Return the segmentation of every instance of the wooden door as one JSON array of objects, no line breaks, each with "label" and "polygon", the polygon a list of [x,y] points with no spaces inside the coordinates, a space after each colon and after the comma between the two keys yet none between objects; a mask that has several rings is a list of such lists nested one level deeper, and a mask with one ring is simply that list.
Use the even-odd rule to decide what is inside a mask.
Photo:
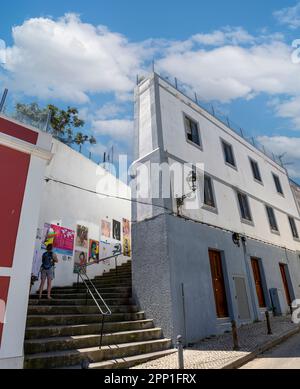
[{"label": "wooden door", "polygon": [[292,302],[290,293],[289,288],[286,271],[286,265],[282,264],[280,264],[280,270],[283,282],[285,293],[288,305],[290,306]]},{"label": "wooden door", "polygon": [[209,253],[210,262],[212,279],[215,299],[217,314],[218,318],[224,318],[228,317],[228,307],[223,273],[221,256],[220,252],[210,250]]},{"label": "wooden door", "polygon": [[266,306],[265,298],[262,284],[262,280],[260,268],[259,264],[259,260],[255,258],[252,258],[251,261],[253,272],[256,290],[257,295],[260,309],[261,308],[265,308]]}]

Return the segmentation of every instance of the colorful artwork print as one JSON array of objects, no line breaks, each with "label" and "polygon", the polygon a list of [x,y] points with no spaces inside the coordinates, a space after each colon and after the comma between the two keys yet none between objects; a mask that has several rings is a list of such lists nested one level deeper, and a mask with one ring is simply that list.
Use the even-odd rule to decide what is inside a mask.
[{"label": "colorful artwork print", "polygon": [[52,227],[51,224],[47,223],[45,223],[44,226],[41,239],[42,240],[41,244],[41,248],[42,250],[46,250],[48,245],[51,244],[53,245],[54,240],[55,236],[55,232]]},{"label": "colorful artwork print", "polygon": [[105,220],[102,220],[101,223],[101,235],[106,238],[110,238],[111,234],[111,223]]},{"label": "colorful artwork print", "polygon": [[120,241],[121,239],[121,223],[115,220],[113,220],[113,239]]},{"label": "colorful artwork print", "polygon": [[129,220],[125,219],[123,219],[123,236],[130,237],[131,232],[130,231],[130,224]]},{"label": "colorful artwork print", "polygon": [[131,257],[131,247],[130,238],[128,237],[124,237],[123,240],[123,255],[127,257]]},{"label": "colorful artwork print", "polygon": [[129,220],[125,219],[123,219],[123,255],[127,257],[130,257],[131,255],[131,233],[130,224]]},{"label": "colorful artwork print", "polygon": [[78,273],[83,267],[87,265],[87,255],[86,253],[82,251],[77,251],[76,249],[74,257],[74,273]]},{"label": "colorful artwork print", "polygon": [[99,260],[99,241],[94,240],[90,240],[89,243],[89,262],[98,262]]},{"label": "colorful artwork print", "polygon": [[51,230],[54,233],[53,244],[54,251],[55,253],[67,256],[73,256],[74,245],[75,237],[75,231],[72,230],[67,228],[55,225],[51,225]]},{"label": "colorful artwork print", "polygon": [[88,228],[84,226],[80,225],[77,225],[77,230],[76,245],[77,247],[88,248]]}]

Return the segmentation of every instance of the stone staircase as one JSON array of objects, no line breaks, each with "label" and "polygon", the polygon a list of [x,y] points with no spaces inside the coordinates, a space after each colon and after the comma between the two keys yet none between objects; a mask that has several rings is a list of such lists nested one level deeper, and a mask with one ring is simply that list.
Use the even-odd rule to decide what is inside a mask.
[{"label": "stone staircase", "polygon": [[99,315],[99,311],[91,297],[86,295],[86,290],[83,284],[60,288],[53,288],[53,300],[49,301],[45,298],[39,301],[37,295],[30,296],[28,311],[27,325],[24,345],[25,357],[24,367],[28,369],[68,368],[77,369],[82,368],[82,362],[89,360],[89,369],[103,369],[126,368],[158,358],[174,352],[171,348],[171,339],[163,339],[161,329],[155,327],[153,321],[145,318],[144,312],[139,311],[131,296],[131,261],[117,268],[107,273],[94,279],[94,283],[113,313],[105,319],[102,349],[99,348],[102,317]]}]

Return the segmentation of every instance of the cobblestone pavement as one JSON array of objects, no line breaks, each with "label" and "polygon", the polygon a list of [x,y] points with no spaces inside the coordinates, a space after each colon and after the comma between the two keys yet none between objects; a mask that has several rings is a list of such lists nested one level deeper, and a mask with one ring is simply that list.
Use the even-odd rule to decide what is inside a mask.
[{"label": "cobblestone pavement", "polygon": [[[252,352],[258,347],[279,337],[289,331],[300,327],[291,322],[291,316],[285,317],[271,318],[271,322],[273,335],[267,335],[267,327],[265,322],[261,322],[243,326],[238,330],[238,334],[240,347],[240,351],[233,351],[232,335],[229,333],[204,340],[191,348],[184,350],[185,369],[218,369],[223,368],[227,365],[247,355]],[[175,353],[168,356],[134,367],[133,369],[178,369],[178,355]]]}]

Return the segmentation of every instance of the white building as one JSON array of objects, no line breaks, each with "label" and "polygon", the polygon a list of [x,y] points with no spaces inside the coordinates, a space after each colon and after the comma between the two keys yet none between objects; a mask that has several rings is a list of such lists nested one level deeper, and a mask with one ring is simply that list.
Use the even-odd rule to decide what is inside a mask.
[{"label": "white building", "polygon": [[[196,191],[178,208],[174,178],[170,178],[171,198],[153,198],[151,191],[144,197],[151,205],[133,205],[133,218],[138,220],[133,229],[133,273],[135,294],[141,305],[163,328],[166,334],[174,339],[179,334],[184,335],[187,343],[193,343],[206,336],[227,330],[234,318],[239,324],[263,319],[266,309],[273,309],[275,314],[286,314],[292,301],[300,296],[300,240],[300,222],[299,213],[286,170],[263,152],[259,150],[241,136],[155,73],[137,85],[135,96],[136,120],[136,160],[151,169],[154,163],[173,165],[177,163],[204,166],[205,179],[201,179],[201,172],[197,171]],[[198,206],[200,197],[204,204]],[[185,194],[192,191],[187,188]],[[176,214],[179,208],[180,217]]]}]

